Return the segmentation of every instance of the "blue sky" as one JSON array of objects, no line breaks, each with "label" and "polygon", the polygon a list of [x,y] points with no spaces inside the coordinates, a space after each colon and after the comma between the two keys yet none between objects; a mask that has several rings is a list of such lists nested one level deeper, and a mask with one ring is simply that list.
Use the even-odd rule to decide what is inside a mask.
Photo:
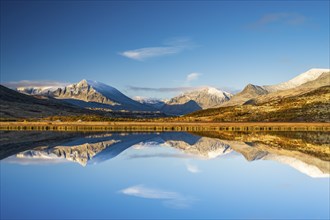
[{"label": "blue sky", "polygon": [[16,82],[27,80],[26,85],[78,82],[85,78],[103,82],[117,88],[130,96],[169,97],[182,91],[182,87],[211,86],[232,90],[243,88],[248,82],[260,85],[272,84],[288,80],[311,68],[329,68],[329,1],[180,1],[139,1],[32,1],[1,1],[1,83]]}]

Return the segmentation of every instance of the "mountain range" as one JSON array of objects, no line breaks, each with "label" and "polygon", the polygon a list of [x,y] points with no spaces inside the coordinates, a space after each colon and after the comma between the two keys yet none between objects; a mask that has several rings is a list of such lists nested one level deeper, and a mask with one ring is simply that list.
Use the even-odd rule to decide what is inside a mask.
[{"label": "mountain range", "polygon": [[[256,106],[262,105],[269,106],[277,106],[275,110],[281,109],[279,105],[287,104],[293,100],[300,100],[304,99],[307,103],[313,97],[313,102],[316,106],[308,105],[312,113],[316,108],[320,108],[321,114],[328,112],[321,108],[327,108],[327,103],[322,102],[322,98],[328,98],[328,91],[325,87],[330,86],[330,74],[329,69],[311,69],[286,82],[273,85],[268,85],[262,86],[249,84],[240,92],[234,95],[224,91],[211,87],[201,87],[181,94],[168,100],[148,99],[137,97],[133,99],[125,95],[115,88],[100,82],[89,80],[85,80],[60,88],[46,86],[44,87],[20,87],[10,91],[6,88],[2,86],[0,92],[1,108],[0,113],[1,119],[10,118],[35,117],[39,117],[57,114],[55,109],[49,110],[56,103],[58,109],[65,109],[65,111],[59,111],[58,114],[62,115],[78,114],[89,114],[93,113],[115,117],[119,115],[135,115],[156,117],[185,115],[191,113],[188,117],[194,117],[205,120],[236,121],[240,121],[251,120],[251,117],[244,119],[237,117],[237,112],[242,112],[242,108],[250,112],[255,111]],[[318,97],[306,95],[314,90],[318,93],[323,93]],[[324,121],[325,115],[321,117],[315,117],[311,119]],[[36,102],[39,106],[34,115],[32,110],[35,109]],[[223,119],[220,115],[226,113],[227,117]],[[289,120],[298,120],[296,116]],[[40,105],[46,106],[41,109]],[[9,99],[7,97],[18,97]],[[25,114],[27,109],[31,109]],[[13,107],[14,111],[10,111]],[[230,112],[229,116],[226,112]]]},{"label": "mountain range", "polygon": [[161,112],[170,115],[181,115],[190,113],[199,110],[217,106],[222,103],[228,101],[232,95],[229,93],[210,87],[205,87],[184,93],[167,101],[164,101],[156,99],[144,99],[137,97],[136,100],[132,99],[125,95],[115,88],[99,82],[84,79],[79,82],[62,88],[46,87],[20,87],[15,89],[22,93],[30,95],[51,97],[60,100],[64,101],[73,105],[93,110],[108,111],[146,112]]}]

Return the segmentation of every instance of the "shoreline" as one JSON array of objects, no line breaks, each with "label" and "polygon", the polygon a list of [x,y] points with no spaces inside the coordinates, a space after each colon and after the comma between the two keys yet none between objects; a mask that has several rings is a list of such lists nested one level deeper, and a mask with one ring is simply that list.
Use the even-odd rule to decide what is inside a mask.
[{"label": "shoreline", "polygon": [[166,131],[330,131],[330,123],[313,122],[309,123],[303,122],[227,122],[223,123],[205,122],[130,122],[132,121],[124,122],[86,122],[81,122],[0,122],[0,130],[5,131],[22,131],[26,130],[57,131],[153,131],[157,132]]}]

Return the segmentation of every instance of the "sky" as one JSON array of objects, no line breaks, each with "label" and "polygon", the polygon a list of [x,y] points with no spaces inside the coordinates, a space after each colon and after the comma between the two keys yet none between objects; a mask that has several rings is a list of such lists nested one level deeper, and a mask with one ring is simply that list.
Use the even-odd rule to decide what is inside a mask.
[{"label": "sky", "polygon": [[164,98],[173,96],[187,89],[202,86],[210,86],[229,91],[237,91],[249,83],[260,85],[274,84],[288,80],[312,68],[330,68],[329,46],[329,9],[329,1],[312,1],[1,1],[1,84],[26,86],[47,85],[62,85],[88,79],[103,82],[116,88],[131,97],[135,96]]}]

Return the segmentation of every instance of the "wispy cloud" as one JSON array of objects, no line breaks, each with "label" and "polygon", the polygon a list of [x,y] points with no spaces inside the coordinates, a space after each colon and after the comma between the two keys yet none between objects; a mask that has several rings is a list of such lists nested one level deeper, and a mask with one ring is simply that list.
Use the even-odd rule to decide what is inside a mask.
[{"label": "wispy cloud", "polygon": [[265,14],[259,19],[255,22],[249,25],[250,28],[258,28],[266,26],[270,24],[276,23],[280,23],[288,25],[297,25],[302,24],[305,22],[306,18],[305,16],[297,13],[286,13],[280,12],[282,13],[271,13]]},{"label": "wispy cloud", "polygon": [[158,88],[146,87],[128,86],[129,91],[130,90],[137,91],[154,92],[176,92],[191,91],[196,89],[200,87],[166,87]]},{"label": "wispy cloud", "polygon": [[170,191],[165,191],[165,190],[147,187],[143,185],[137,185],[130,187],[126,188],[119,191],[121,193],[129,196],[133,196],[148,199],[152,199],[163,200],[164,205],[168,206],[172,208],[177,208],[181,209],[183,208],[187,208],[191,205],[194,200],[193,198],[189,197],[187,197],[179,193]]},{"label": "wispy cloud", "polygon": [[180,53],[181,52],[187,49],[193,48],[194,46],[192,42],[189,39],[185,38],[177,38],[170,40],[166,41],[163,45],[159,46],[151,47],[147,47],[130,50],[125,51],[118,53],[121,55],[128,58],[140,61],[143,61],[149,58],[162,56]]},{"label": "wispy cloud", "polygon": [[19,81],[15,81],[0,83],[3,85],[10,88],[27,87],[62,87],[67,85],[70,83],[61,82],[57,81],[39,80],[40,81],[36,80],[34,81],[32,80],[23,80]]},{"label": "wispy cloud", "polygon": [[188,82],[193,81],[198,79],[201,74],[201,73],[194,72],[189,74],[188,74],[186,78],[187,83]]},{"label": "wispy cloud", "polygon": [[181,49],[176,47],[145,47],[147,48],[142,48],[138,49],[125,51],[120,53],[120,55],[125,56],[125,57],[137,60],[142,61],[148,58],[173,54],[180,52],[181,52]]}]

